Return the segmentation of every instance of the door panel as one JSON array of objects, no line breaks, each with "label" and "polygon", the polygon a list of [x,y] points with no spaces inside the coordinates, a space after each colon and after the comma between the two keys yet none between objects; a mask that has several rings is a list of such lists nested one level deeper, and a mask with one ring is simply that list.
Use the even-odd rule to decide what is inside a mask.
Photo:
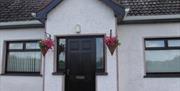
[{"label": "door panel", "polygon": [[95,79],[96,57],[96,43],[95,38],[74,38],[72,39],[68,39],[67,42],[67,55],[66,70],[67,70],[65,78],[65,91],[95,91]]}]

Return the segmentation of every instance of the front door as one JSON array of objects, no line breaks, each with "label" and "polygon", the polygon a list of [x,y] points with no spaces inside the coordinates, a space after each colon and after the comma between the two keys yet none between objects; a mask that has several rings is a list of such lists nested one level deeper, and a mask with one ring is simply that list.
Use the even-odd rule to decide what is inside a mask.
[{"label": "front door", "polygon": [[67,39],[67,60],[66,67],[65,84],[65,91],[95,91],[95,78],[96,58],[96,39],[94,38],[78,37],[75,37]]}]

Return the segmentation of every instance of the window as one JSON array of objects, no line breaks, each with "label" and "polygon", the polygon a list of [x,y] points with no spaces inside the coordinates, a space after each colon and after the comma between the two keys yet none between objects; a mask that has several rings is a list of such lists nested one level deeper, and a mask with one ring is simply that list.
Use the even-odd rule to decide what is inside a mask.
[{"label": "window", "polygon": [[[96,72],[99,73],[104,73],[105,71],[105,49],[104,40],[104,36],[92,36],[95,37],[96,41]],[[57,39],[57,45],[58,43],[57,48],[57,72],[63,73],[65,70],[66,54],[67,41],[69,37],[60,37],[58,38]]]},{"label": "window", "polygon": [[164,75],[173,76],[173,74],[179,75],[180,73],[180,38],[160,38],[156,39],[150,38],[152,39],[145,39],[145,53],[146,71],[147,75],[152,76],[161,76],[162,74]]},{"label": "window", "polygon": [[23,73],[38,73],[38,74],[40,73],[41,61],[41,55],[39,46],[38,41],[9,41],[8,43],[7,41],[7,46],[6,63],[6,73],[20,73],[18,74]]},{"label": "window", "polygon": [[104,52],[104,41],[102,37],[100,38],[96,38],[96,68],[97,72],[104,72],[105,70],[105,65]]},{"label": "window", "polygon": [[63,72],[64,72],[65,68],[65,64],[66,50],[66,39],[64,38],[60,38],[58,41],[58,46],[57,47],[58,51],[57,49],[58,53],[58,60],[57,65],[58,69],[56,70]]}]

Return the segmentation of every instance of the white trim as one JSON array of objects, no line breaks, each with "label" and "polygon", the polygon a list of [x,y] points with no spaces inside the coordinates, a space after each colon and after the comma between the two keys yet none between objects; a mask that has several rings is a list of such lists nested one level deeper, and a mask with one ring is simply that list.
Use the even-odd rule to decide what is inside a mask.
[{"label": "white trim", "polygon": [[5,22],[0,22],[0,26],[4,26],[15,25],[23,25],[36,24],[41,24],[41,22],[37,20],[32,20],[28,21],[19,21]]},{"label": "white trim", "polygon": [[180,18],[180,14],[176,14],[178,15],[160,15],[146,16],[128,16],[124,17],[124,21],[133,20],[145,20],[158,19],[173,19]]}]

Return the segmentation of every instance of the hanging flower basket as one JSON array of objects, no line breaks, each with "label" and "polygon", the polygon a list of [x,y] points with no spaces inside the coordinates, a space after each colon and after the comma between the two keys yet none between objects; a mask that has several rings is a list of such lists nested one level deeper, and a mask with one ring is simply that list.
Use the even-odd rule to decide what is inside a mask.
[{"label": "hanging flower basket", "polygon": [[52,49],[53,45],[54,47],[54,43],[53,40],[51,38],[47,38],[42,40],[39,42],[39,45],[42,55],[45,56],[48,50],[51,49]]},{"label": "hanging flower basket", "polygon": [[115,50],[120,44],[118,39],[116,38],[118,37],[112,37],[112,30],[110,30],[110,36],[105,37],[105,42],[112,56]]},{"label": "hanging flower basket", "polygon": [[117,38],[115,37],[106,37],[105,40],[105,42],[111,54],[112,56],[115,50],[120,44]]}]

